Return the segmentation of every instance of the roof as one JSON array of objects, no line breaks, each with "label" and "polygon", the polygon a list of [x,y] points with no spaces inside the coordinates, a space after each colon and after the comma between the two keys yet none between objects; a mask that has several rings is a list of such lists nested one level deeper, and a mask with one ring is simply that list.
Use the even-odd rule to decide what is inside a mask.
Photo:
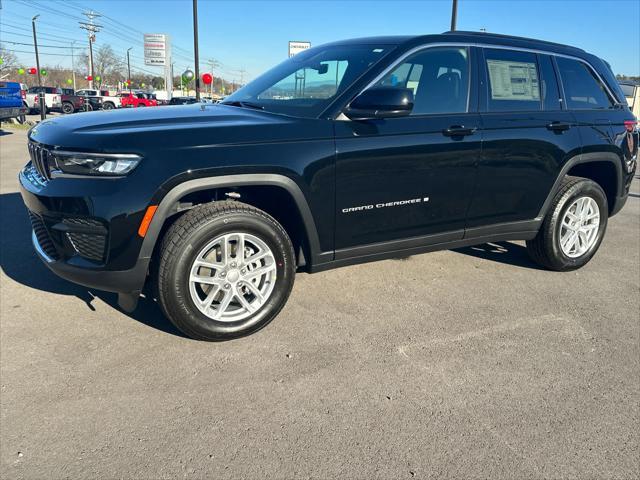
[{"label": "roof", "polygon": [[379,36],[351,39],[333,42],[334,45],[362,44],[381,45],[403,45],[410,46],[430,43],[443,42],[484,43],[532,49],[545,50],[557,53],[563,53],[578,56],[584,56],[587,52],[578,48],[557,43],[541,40],[500,34],[481,32],[459,31],[448,31],[440,34],[415,35],[397,36]]}]

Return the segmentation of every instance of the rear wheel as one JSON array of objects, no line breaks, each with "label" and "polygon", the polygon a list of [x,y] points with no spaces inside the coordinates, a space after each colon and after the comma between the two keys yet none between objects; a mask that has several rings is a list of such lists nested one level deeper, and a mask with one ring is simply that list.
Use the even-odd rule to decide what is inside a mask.
[{"label": "rear wheel", "polygon": [[532,259],[543,266],[552,270],[565,271],[577,269],[589,262],[599,248],[605,233],[608,219],[608,205],[606,195],[598,184],[588,179],[577,177],[566,177],[553,201],[541,228],[534,240],[527,241],[527,249]]},{"label": "rear wheel", "polygon": [[225,201],[199,206],[186,213],[169,229],[162,242],[157,276],[158,298],[163,311],[176,327],[190,337],[203,340],[226,340],[253,333],[268,324],[282,309],[287,300],[294,282],[295,268],[293,248],[287,233],[275,219],[257,208],[238,202]]},{"label": "rear wheel", "polygon": [[75,110],[71,102],[64,102],[62,105],[62,112],[65,114],[69,114],[74,113]]},{"label": "rear wheel", "polygon": [[105,102],[103,105],[103,110],[110,110],[115,108],[115,105],[113,103],[109,102]]}]

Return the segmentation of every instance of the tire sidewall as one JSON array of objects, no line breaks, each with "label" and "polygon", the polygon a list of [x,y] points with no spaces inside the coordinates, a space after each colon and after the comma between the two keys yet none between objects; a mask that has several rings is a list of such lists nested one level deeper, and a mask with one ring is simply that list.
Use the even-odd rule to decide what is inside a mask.
[{"label": "tire sidewall", "polygon": [[[238,212],[212,219],[202,224],[189,234],[180,253],[171,263],[169,288],[174,301],[169,303],[173,314],[177,315],[179,323],[188,325],[199,336],[213,337],[226,335],[241,336],[249,334],[263,327],[277,314],[284,304],[292,288],[295,271],[293,267],[293,256],[290,248],[277,233],[274,228],[252,215]],[[219,236],[230,232],[248,233],[256,236],[266,243],[273,253],[276,263],[276,283],[268,300],[256,314],[243,320],[234,322],[222,322],[211,319],[202,313],[193,302],[190,292],[189,279],[192,265],[196,257],[206,245]]]},{"label": "tire sidewall", "polygon": [[70,114],[74,112],[74,107],[70,103],[66,102],[62,104],[62,112],[65,114]]},{"label": "tire sidewall", "polygon": [[[553,256],[564,270],[571,270],[579,268],[589,262],[591,258],[595,255],[604,237],[608,221],[608,206],[606,196],[600,187],[592,181],[585,181],[577,184],[566,192],[558,204],[552,218],[553,223],[552,228],[552,238],[551,247]],[[576,199],[582,197],[590,197],[595,201],[599,209],[600,221],[596,240],[587,252],[579,257],[573,258],[566,255],[563,251],[560,245],[560,234],[562,225],[562,221],[568,209]]]}]

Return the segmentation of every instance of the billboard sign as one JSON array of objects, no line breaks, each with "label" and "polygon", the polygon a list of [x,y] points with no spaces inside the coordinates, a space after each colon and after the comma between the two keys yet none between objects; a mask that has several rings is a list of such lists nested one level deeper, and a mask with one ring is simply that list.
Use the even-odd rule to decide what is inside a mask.
[{"label": "billboard sign", "polygon": [[169,55],[168,52],[168,35],[162,34],[144,34],[144,57],[145,65],[156,66],[165,66]]},{"label": "billboard sign", "polygon": [[293,57],[294,55],[303,51],[310,48],[312,43],[308,42],[298,41],[289,41],[289,49],[288,54],[289,58]]}]

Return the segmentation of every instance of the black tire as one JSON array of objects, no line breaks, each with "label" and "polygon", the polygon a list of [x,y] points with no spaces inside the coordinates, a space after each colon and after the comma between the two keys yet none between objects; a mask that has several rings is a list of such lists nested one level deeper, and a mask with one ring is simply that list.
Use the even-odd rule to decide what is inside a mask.
[{"label": "black tire", "polygon": [[72,103],[68,102],[63,102],[62,106],[62,110],[61,108],[63,114],[71,114],[75,112],[75,109]]},{"label": "black tire", "polygon": [[[548,269],[558,271],[568,271],[577,269],[588,263],[597,251],[605,235],[608,218],[608,204],[606,194],[598,184],[586,178],[566,176],[563,180],[560,188],[551,203],[540,230],[534,239],[526,242],[527,250],[530,256],[535,262]],[[574,201],[582,197],[589,197],[596,201],[599,211],[600,219],[595,241],[586,252],[577,257],[569,257],[563,251],[560,244],[560,236],[562,221]]]},{"label": "black tire", "polygon": [[103,105],[103,110],[111,110],[115,108],[115,106],[113,103],[109,102],[105,102]]},{"label": "black tire", "polygon": [[[191,338],[210,341],[228,340],[253,333],[264,327],[278,314],[285,304],[293,286],[295,274],[295,256],[289,236],[280,224],[268,214],[252,206],[234,201],[222,201],[198,206],[187,212],[172,225],[162,240],[156,274],[158,300],[164,313],[177,328]],[[237,232],[253,235],[265,243],[272,252],[276,267],[276,280],[272,292],[264,304],[246,319],[231,322],[215,320],[201,312],[193,301],[189,288],[189,279],[193,262],[205,246],[221,234]]]},{"label": "black tire", "polygon": [[146,105],[142,103],[140,103],[136,106],[141,107],[146,107]]}]

